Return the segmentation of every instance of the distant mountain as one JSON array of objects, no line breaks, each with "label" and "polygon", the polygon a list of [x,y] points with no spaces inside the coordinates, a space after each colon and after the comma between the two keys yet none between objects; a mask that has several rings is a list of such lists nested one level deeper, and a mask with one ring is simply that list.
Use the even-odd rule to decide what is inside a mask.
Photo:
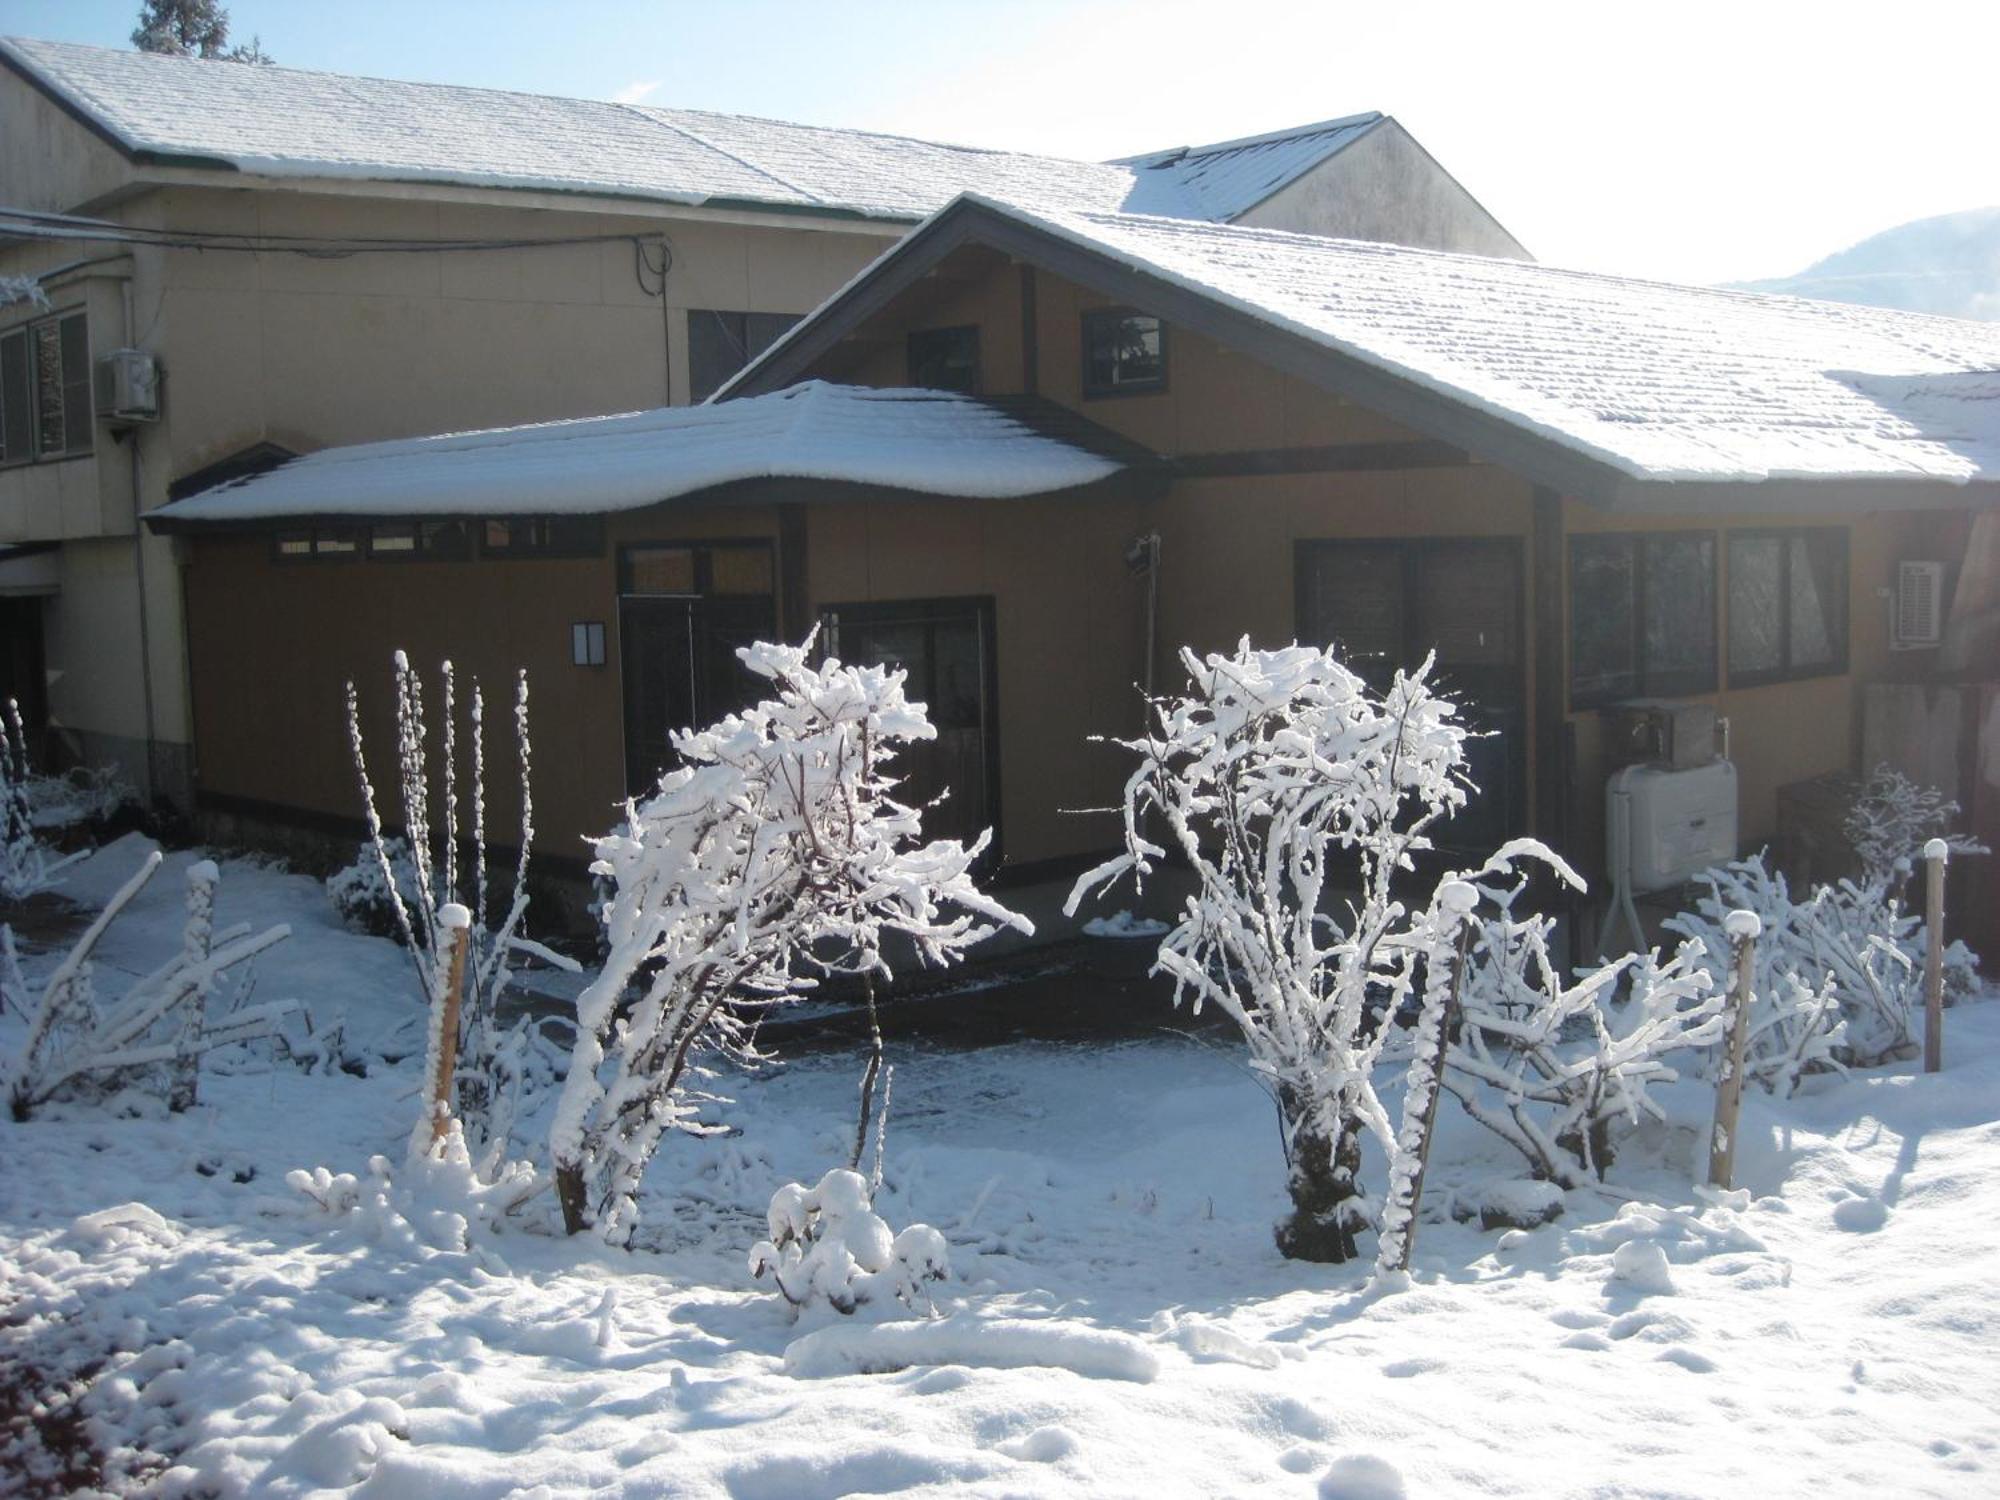
[{"label": "distant mountain", "polygon": [[1734,287],[2000,322],[2000,205],[1918,220],[1881,232],[1790,277],[1732,283]]}]

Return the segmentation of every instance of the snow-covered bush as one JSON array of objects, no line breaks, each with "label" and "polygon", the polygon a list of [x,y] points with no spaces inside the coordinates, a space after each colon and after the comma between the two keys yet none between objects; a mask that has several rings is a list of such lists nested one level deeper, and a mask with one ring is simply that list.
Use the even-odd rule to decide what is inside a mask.
[{"label": "snow-covered bush", "polygon": [[776,1190],[768,1209],[769,1238],[758,1242],[749,1253],[749,1269],[758,1279],[769,1273],[777,1290],[802,1316],[818,1308],[849,1315],[864,1307],[929,1306],[928,1285],[949,1276],[948,1248],[942,1233],[925,1224],[914,1224],[893,1235],[884,1220],[874,1212],[869,1184],[857,1171],[837,1168],[826,1173],[812,1189],[790,1182]]},{"label": "snow-covered bush", "polygon": [[181,950],[158,968],[133,982],[115,1004],[102,1005],[95,991],[92,952],[109,925],[158,870],[162,856],[155,850],[86,929],[32,1001],[16,961],[10,932],[0,927],[0,992],[29,1022],[19,1053],[0,1063],[9,1109],[20,1120],[53,1099],[110,1093],[139,1082],[164,1095],[172,1108],[183,1109],[194,1103],[197,1059],[220,1046],[275,1036],[279,1022],[299,1008],[292,1000],[249,1004],[255,974],[248,971],[223,992],[224,976],[290,935],[284,924],[253,934],[247,923],[216,931],[212,923],[218,867],[204,860],[188,868],[187,917]]},{"label": "snow-covered bush", "polygon": [[410,1156],[398,1165],[380,1154],[370,1158],[366,1176],[331,1172],[323,1167],[287,1172],[286,1182],[330,1216],[368,1240],[404,1250],[465,1251],[501,1228],[506,1217],[534,1193],[539,1183],[530,1164],[509,1161],[489,1170],[473,1163],[457,1120],[453,1119],[434,1149]]},{"label": "snow-covered bush", "polygon": [[42,841],[32,789],[37,781],[28,764],[26,734],[16,701],[8,699],[0,716],[0,902],[17,902],[54,886],[59,871],[82,855],[52,856]]},{"label": "snow-covered bush", "polygon": [[[1788,1093],[1803,1072],[1839,1065],[1870,1066],[1904,1053],[1916,1043],[1926,938],[1921,917],[1906,910],[1893,892],[1894,877],[1816,887],[1805,900],[1794,900],[1783,874],[1769,870],[1760,854],[1706,871],[1700,879],[1709,889],[1694,910],[1668,918],[1665,928],[1703,943],[1703,964],[1718,987],[1727,983],[1729,945],[1721,927],[1726,913],[1741,908],[1757,913],[1763,929],[1757,949],[1745,1074],[1777,1092]],[[1971,993],[1977,982],[1977,958],[1958,941],[1944,951],[1946,996],[1955,999]]]},{"label": "snow-covered bush", "polygon": [[48,294],[37,277],[30,275],[0,274],[0,308],[19,302],[26,302],[38,308],[48,308],[50,304]]},{"label": "snow-covered bush", "polygon": [[438,785],[433,789],[423,682],[400,649],[394,655],[396,755],[404,838],[387,838],[367,767],[356,688],[348,682],[346,696],[350,748],[358,776],[374,869],[372,877],[342,881],[342,890],[370,894],[411,956],[419,991],[436,1027],[446,1006],[447,935],[442,913],[461,904],[469,912],[468,946],[453,1054],[453,1105],[474,1151],[494,1170],[505,1156],[514,1105],[528,1076],[513,1069],[533,1038],[504,1036],[497,1020],[497,1005],[517,959],[524,954],[574,972],[575,962],[521,936],[528,903],[528,864],[534,831],[526,671],[517,674],[513,721],[519,771],[518,856],[511,895],[503,908],[491,888],[486,820],[484,702],[478,682],[471,683],[468,717],[470,822],[461,823],[456,679],[451,662],[443,663]]},{"label": "snow-covered bush", "polygon": [[407,841],[400,837],[387,837],[382,845],[395,879],[385,878],[383,861],[371,842],[360,845],[355,861],[326,879],[328,898],[343,925],[354,931],[401,942],[405,932],[414,931],[415,916],[400,892],[417,888],[417,877]]},{"label": "snow-covered bush", "polygon": [[[1466,800],[1464,729],[1428,684],[1429,662],[1377,695],[1327,650],[1301,646],[1256,651],[1245,638],[1234,653],[1202,657],[1183,649],[1188,691],[1152,704],[1153,728],[1141,739],[1117,742],[1141,758],[1123,793],[1124,852],[1079,879],[1065,907],[1072,916],[1084,897],[1128,875],[1141,882],[1173,852],[1193,873],[1196,887],[1160,947],[1156,969],[1174,980],[1176,1003],[1218,1006],[1243,1032],[1255,1068],[1276,1096],[1288,1157],[1292,1214],[1277,1227],[1278,1244],[1289,1257],[1339,1261],[1356,1255],[1355,1235],[1374,1220],[1359,1181],[1362,1130],[1372,1131],[1393,1156],[1396,1141],[1370,1076],[1395,1027],[1368,1024],[1385,1006],[1391,1014],[1411,991],[1420,959],[1435,941],[1436,913],[1409,914],[1390,886],[1430,844],[1429,830]],[[1354,891],[1338,915],[1329,909],[1342,891]]]},{"label": "snow-covered bush", "polygon": [[1459,1029],[1446,1050],[1443,1084],[1471,1117],[1521,1153],[1534,1177],[1571,1188],[1603,1175],[1615,1157],[1615,1130],[1665,1116],[1649,1089],[1679,1077],[1673,1054],[1709,1050],[1723,1040],[1723,997],[1695,943],[1686,943],[1663,965],[1658,952],[1627,956],[1564,984],[1550,956],[1553,922],[1542,914],[1514,915],[1518,888],[1492,895],[1498,911],[1480,921],[1458,1002]]},{"label": "snow-covered bush", "polygon": [[1987,848],[1964,835],[1949,831],[1961,808],[1937,789],[1921,785],[1885,763],[1877,765],[1854,799],[1843,826],[1861,864],[1861,886],[1896,887],[1916,863],[1922,848],[1932,837],[1943,837],[1953,854],[1987,854]]},{"label": "snow-covered bush", "polygon": [[896,745],[936,735],[922,705],[906,700],[902,670],[810,662],[806,648],[759,643],[738,652],[748,669],[771,684],[771,698],[673,742],[682,762],[645,801],[628,805],[625,825],[595,842],[595,870],[614,886],[603,914],[611,956],[578,1001],[577,1042],[551,1135],[559,1198],[570,1233],[592,1225],[613,1244],[630,1238],[640,1178],[666,1132],[705,1132],[703,1083],[710,1061],[749,1055],[754,1018],[830,973],[889,976],[884,939],[898,941],[921,963],[948,964],[1002,925],[1030,932],[1027,921],[980,893],[970,874],[987,836],[967,847],[956,840],[922,841],[922,811],[897,801],[890,766]]}]

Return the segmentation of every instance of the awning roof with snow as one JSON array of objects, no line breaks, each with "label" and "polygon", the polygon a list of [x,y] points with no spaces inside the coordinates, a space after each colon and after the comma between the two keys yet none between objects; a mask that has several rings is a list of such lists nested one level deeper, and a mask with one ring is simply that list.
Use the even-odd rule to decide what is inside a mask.
[{"label": "awning roof with snow", "polygon": [[937,391],[873,389],[809,382],[774,394],[712,406],[684,407],[325,449],[175,501],[147,515],[158,531],[303,519],[592,514],[630,510],[750,481],[787,480],[892,489],[946,497],[1005,499],[1073,490],[1113,478],[1145,460],[1077,418],[1047,420],[1027,402],[1011,406]]}]

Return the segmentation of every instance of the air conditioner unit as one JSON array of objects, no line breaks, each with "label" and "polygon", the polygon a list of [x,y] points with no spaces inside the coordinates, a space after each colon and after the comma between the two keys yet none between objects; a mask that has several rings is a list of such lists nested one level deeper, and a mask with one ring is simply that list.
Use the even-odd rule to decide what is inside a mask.
[{"label": "air conditioner unit", "polygon": [[94,393],[96,413],[100,419],[124,423],[154,421],[159,417],[159,371],[154,357],[148,352],[131,348],[119,348],[98,357],[94,371]]},{"label": "air conditioner unit", "polygon": [[1936,647],[1942,641],[1944,564],[1933,561],[1905,561],[1898,564],[1891,647],[1897,651]]}]

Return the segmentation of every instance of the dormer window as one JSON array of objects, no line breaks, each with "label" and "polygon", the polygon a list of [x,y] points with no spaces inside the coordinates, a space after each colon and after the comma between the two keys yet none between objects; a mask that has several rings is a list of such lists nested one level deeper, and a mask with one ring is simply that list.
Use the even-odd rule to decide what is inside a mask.
[{"label": "dormer window", "polygon": [[1159,318],[1127,309],[1108,309],[1085,312],[1082,325],[1083,360],[1083,389],[1085,396],[1108,396],[1163,391],[1166,387],[1166,346],[1164,326]]}]

